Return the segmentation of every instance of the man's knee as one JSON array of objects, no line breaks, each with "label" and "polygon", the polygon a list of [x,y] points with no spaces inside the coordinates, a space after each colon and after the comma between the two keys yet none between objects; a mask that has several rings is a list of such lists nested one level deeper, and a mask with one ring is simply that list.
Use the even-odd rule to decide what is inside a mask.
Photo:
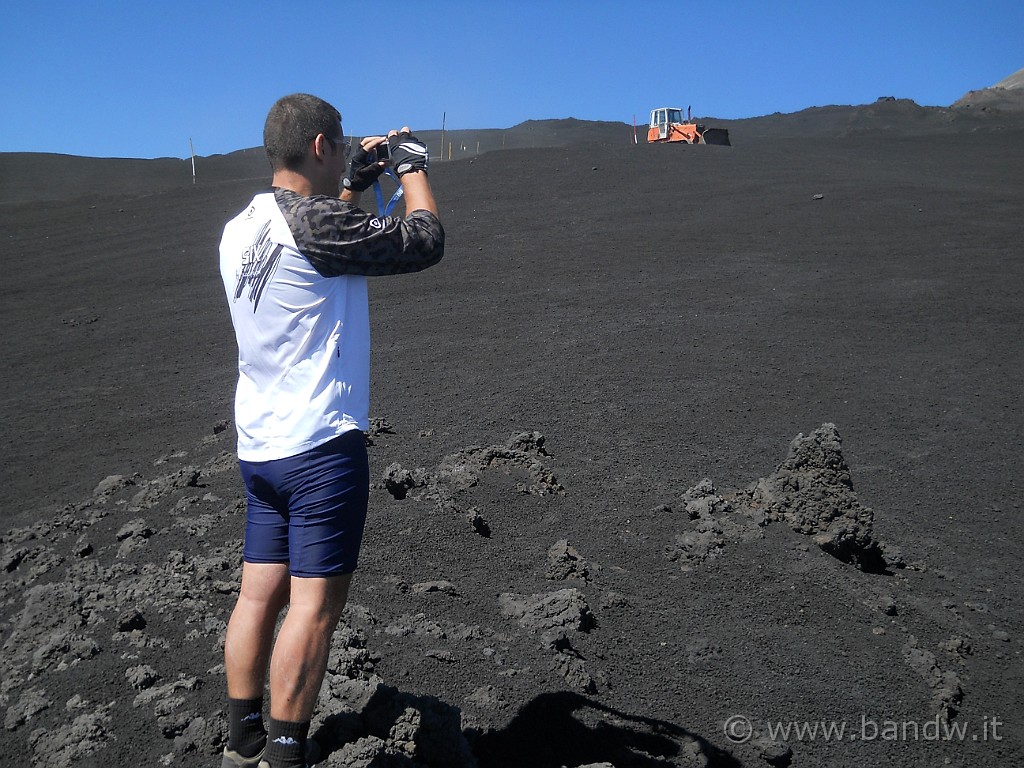
[{"label": "man's knee", "polygon": [[287,564],[257,564],[245,562],[243,566],[243,572],[238,601],[247,610],[277,614],[286,605],[289,599],[290,582]]},{"label": "man's knee", "polygon": [[288,612],[296,614],[296,618],[327,631],[333,631],[340,620],[347,600],[352,574],[345,574],[340,576],[317,578],[291,577],[291,600]]}]

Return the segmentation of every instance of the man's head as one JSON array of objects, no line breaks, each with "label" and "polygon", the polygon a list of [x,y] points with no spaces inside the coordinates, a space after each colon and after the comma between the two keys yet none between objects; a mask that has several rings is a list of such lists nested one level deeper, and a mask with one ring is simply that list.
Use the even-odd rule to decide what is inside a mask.
[{"label": "man's head", "polygon": [[343,151],[340,145],[344,142],[340,112],[322,99],[308,94],[293,94],[279,99],[269,111],[264,128],[264,147],[273,170],[297,170],[301,167],[315,140],[321,134],[326,138],[332,151]]}]

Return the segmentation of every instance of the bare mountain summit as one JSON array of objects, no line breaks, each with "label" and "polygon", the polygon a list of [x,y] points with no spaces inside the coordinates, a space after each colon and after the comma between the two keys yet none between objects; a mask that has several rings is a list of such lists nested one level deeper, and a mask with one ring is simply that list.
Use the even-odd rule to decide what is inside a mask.
[{"label": "bare mountain summit", "polygon": [[990,87],[970,91],[955,102],[951,106],[955,108],[973,109],[983,111],[996,110],[1008,112],[1024,112],[1024,69],[1021,69]]}]

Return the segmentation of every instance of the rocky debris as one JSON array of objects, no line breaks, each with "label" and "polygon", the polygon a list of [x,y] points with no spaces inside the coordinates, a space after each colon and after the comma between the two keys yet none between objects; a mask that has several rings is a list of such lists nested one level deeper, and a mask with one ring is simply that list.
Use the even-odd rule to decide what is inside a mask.
[{"label": "rocky debris", "polygon": [[125,677],[133,689],[143,690],[150,688],[160,679],[159,673],[149,665],[144,664],[128,668],[125,673]]},{"label": "rocky debris", "polygon": [[438,622],[428,618],[423,612],[413,615],[405,614],[396,618],[393,622],[383,626],[382,634],[392,637],[400,637],[415,636],[440,640],[460,642],[472,639],[480,639],[490,633],[479,625],[456,622]]},{"label": "rocky debris", "polygon": [[386,419],[382,417],[371,417],[369,421],[369,428],[365,434],[369,445],[373,445],[373,439],[382,435],[392,435],[397,434],[392,424]]},{"label": "rocky debris", "polygon": [[365,637],[358,630],[343,622],[335,632],[333,639],[327,667],[327,674],[334,678],[341,677],[349,680],[358,679],[368,679],[374,670],[379,658],[367,648]]},{"label": "rocky debris", "polygon": [[437,639],[446,639],[447,635],[441,624],[430,619],[423,613],[401,616],[394,622],[386,626],[383,631],[387,635],[394,637],[404,637],[410,635],[418,635],[430,637]]},{"label": "rocky debris", "polygon": [[221,451],[207,461],[202,472],[202,477],[212,477],[227,472],[238,472],[238,461],[235,453],[226,451]]},{"label": "rocky debris", "polygon": [[583,658],[572,645],[567,632],[587,632],[596,625],[595,619],[582,594],[574,588],[567,588],[555,592],[525,596],[506,593],[499,596],[499,604],[502,614],[517,620],[520,626],[541,634],[542,645],[553,654],[551,668],[559,674],[573,687],[588,693],[597,693],[597,682],[586,669]]},{"label": "rocky debris", "polygon": [[629,605],[629,599],[624,595],[615,591],[609,591],[603,595],[598,606],[600,610],[606,610],[611,609],[624,608]]},{"label": "rocky debris", "polygon": [[384,488],[396,499],[404,499],[415,488],[425,488],[423,495],[442,506],[451,506],[453,493],[471,488],[478,484],[481,471],[496,467],[525,469],[531,482],[522,487],[526,492],[541,495],[564,492],[554,473],[543,464],[541,457],[549,456],[543,448],[545,440],[543,435],[537,432],[514,433],[504,446],[494,445],[488,447],[472,446],[446,456],[432,472],[422,468],[409,470],[394,462],[385,469],[382,478]]},{"label": "rocky debris", "polygon": [[393,463],[385,469],[382,478],[384,488],[397,500],[404,500],[411,489],[425,486],[426,482],[421,473],[405,469],[400,463]]},{"label": "rocky debris", "polygon": [[759,755],[763,760],[776,768],[786,768],[791,764],[793,757],[792,748],[785,741],[766,741],[766,742],[754,745],[758,747]]},{"label": "rocky debris", "polygon": [[923,678],[931,689],[933,694],[932,702],[940,719],[944,722],[949,722],[956,716],[963,699],[963,693],[958,675],[950,671],[943,671],[938,665],[935,655],[928,650],[920,648],[915,637],[911,635],[903,650],[904,661]]},{"label": "rocky debris", "polygon": [[152,708],[157,724],[165,738],[173,738],[182,734],[187,726],[198,715],[187,709],[189,697],[184,694],[196,691],[203,684],[198,677],[182,677],[159,686],[145,688],[133,698],[132,705],[137,708]]},{"label": "rocky debris", "polygon": [[676,535],[673,542],[665,548],[665,557],[674,562],[679,562],[684,571],[722,553],[728,541],[742,541],[760,537],[764,518],[758,513],[745,510],[746,514],[741,514],[730,501],[718,493],[710,479],[705,478],[682,494],[680,499],[682,508],[690,522],[690,528]]},{"label": "rocky debris", "polygon": [[506,443],[506,447],[511,450],[523,453],[530,453],[542,456],[547,456],[549,455],[544,447],[546,440],[542,433],[535,431],[526,431],[513,434]]},{"label": "rocky debris", "polygon": [[499,596],[499,604],[502,614],[516,619],[521,626],[528,629],[541,632],[566,629],[585,632],[595,626],[596,621],[583,595],[576,588],[568,588],[553,592],[526,596],[509,593],[504,593]]},{"label": "rocky debris", "polygon": [[882,613],[888,616],[896,616],[898,612],[897,604],[894,598],[888,595],[873,595],[862,599],[861,603],[866,606]]},{"label": "rocky debris", "polygon": [[718,495],[711,479],[706,478],[682,494],[681,499],[683,509],[690,520],[712,519],[732,511],[732,506],[725,499]]},{"label": "rocky debris", "polygon": [[749,487],[741,497],[752,510],[762,510],[769,518],[786,522],[795,531],[810,536],[821,549],[843,561],[851,563],[868,572],[883,572],[888,566],[883,550],[872,537],[873,511],[860,504],[854,492],[849,469],[842,455],[840,434],[834,424],[826,423],[807,436],[800,434],[792,441],[788,455],[772,474]]},{"label": "rocky debris", "polygon": [[467,488],[477,484],[480,470],[497,467],[525,469],[531,482],[522,485],[521,490],[528,493],[540,495],[565,492],[553,472],[547,468],[541,459],[549,455],[544,448],[545,438],[540,432],[520,432],[512,435],[504,446],[494,445],[487,447],[472,446],[445,457],[437,469],[437,478],[456,488]]},{"label": "rocky debris", "polygon": [[449,650],[443,649],[433,649],[425,651],[424,655],[428,658],[430,658],[447,663],[454,663],[458,660],[455,654]]},{"label": "rocky debris", "polygon": [[973,646],[969,639],[962,637],[951,637],[941,645],[941,649],[952,655],[962,658],[969,656],[973,653]]},{"label": "rocky debris", "polygon": [[32,720],[38,714],[50,708],[52,703],[47,697],[46,691],[36,686],[23,691],[16,702],[8,708],[4,718],[4,726],[7,730],[12,731]]},{"label": "rocky debris", "polygon": [[411,592],[415,594],[438,593],[443,593],[452,596],[456,596],[460,593],[452,582],[444,580],[431,581],[416,583],[411,586]]},{"label": "rocky debris", "polygon": [[762,535],[761,528],[773,521],[785,522],[796,532],[813,537],[814,543],[825,552],[866,572],[877,573],[905,566],[902,554],[895,547],[885,547],[873,538],[873,511],[860,504],[854,492],[849,470],[842,455],[840,436],[834,424],[826,423],[807,436],[800,434],[792,441],[787,456],[772,474],[737,492],[719,494],[710,479],[706,478],[682,494],[680,501],[691,524],[690,528],[676,535],[674,541],[664,549],[667,558],[680,563],[684,571],[720,554],[730,541],[745,541]]},{"label": "rocky debris", "polygon": [[130,521],[123,525],[116,535],[117,541],[121,542],[117,557],[125,557],[146,545],[146,541],[157,532],[148,525],[144,519],[139,518]]},{"label": "rocky debris", "polygon": [[546,574],[546,578],[559,581],[571,578],[580,580],[585,582],[590,580],[590,567],[575,548],[570,546],[567,539],[559,539],[548,551],[548,558],[549,566]]},{"label": "rocky debris", "polygon": [[9,544],[0,556],[0,572],[9,574],[14,573],[23,577],[25,583],[29,583],[41,576],[59,567],[65,562],[65,558],[55,553],[44,542],[30,543],[34,539],[28,539],[21,542]]},{"label": "rocky debris", "polygon": [[86,757],[105,747],[107,743],[112,737],[109,727],[111,720],[110,712],[111,706],[99,706],[95,710],[78,715],[69,723],[33,730],[28,738],[28,745],[33,753],[32,765],[41,768],[70,768]]},{"label": "rocky debris", "polygon": [[82,631],[97,619],[85,604],[85,598],[72,583],[53,583],[30,587],[25,594],[25,606],[15,618],[12,630],[3,646],[3,666],[5,679],[12,675],[18,678],[25,674],[42,671],[52,666],[66,667],[86,658],[90,658],[98,653],[98,645]]},{"label": "rocky debris", "polygon": [[421,766],[425,768],[475,768],[476,762],[462,729],[461,710],[434,697],[409,694],[387,685],[375,674],[367,679],[351,680],[344,686],[335,688],[330,701],[320,700],[330,714],[318,717],[320,724],[313,737],[329,754],[321,764],[329,766],[348,766],[352,768],[369,768],[373,766]]},{"label": "rocky debris", "polygon": [[550,667],[564,678],[569,685],[585,693],[594,694],[598,693],[598,684],[596,679],[588,672],[582,656],[573,646],[567,635],[562,631],[549,631],[542,636],[542,640],[545,646],[555,654]]},{"label": "rocky debris", "polygon": [[136,512],[153,507],[160,502],[163,497],[173,492],[186,488],[200,487],[201,468],[195,466],[185,466],[173,472],[155,479],[143,485],[136,495],[130,500],[128,509],[132,512]]},{"label": "rocky debris", "polygon": [[666,557],[673,562],[681,562],[683,570],[688,570],[693,566],[718,555],[724,550],[725,540],[721,527],[716,520],[704,520],[697,529],[689,531],[676,535],[673,544],[666,547]]},{"label": "rocky debris", "polygon": [[489,538],[491,534],[490,526],[476,507],[470,507],[467,513],[467,518],[474,531],[484,538]]},{"label": "rocky debris", "polygon": [[[238,554],[226,557],[207,542],[191,552],[159,550],[159,557],[143,555],[140,547],[157,537],[169,535],[170,528],[157,529],[141,517],[124,519],[138,484],[111,476],[97,486],[92,498],[68,508],[51,521],[7,533],[5,541],[36,541],[49,558],[80,553],[46,578],[28,566],[32,555],[23,556],[2,588],[8,596],[15,580],[22,582],[16,605],[8,601],[1,667],[0,701],[12,702],[5,722],[19,732],[40,722],[21,742],[34,754],[32,765],[69,766],[123,739],[120,729],[152,727],[151,737],[168,739],[173,763],[190,752],[212,755],[222,747],[223,722],[219,716],[199,712],[193,702],[203,683],[199,677],[172,679],[162,685],[155,659],[173,659],[172,649],[203,638],[216,642],[225,627],[220,608],[214,609],[211,601],[219,591],[214,577],[236,566]],[[52,701],[52,692],[79,685],[82,692],[94,690],[96,679],[106,677],[119,691],[109,704],[95,706],[77,694],[68,699],[65,714],[43,705],[40,696]],[[162,519],[181,502],[169,488],[184,492],[200,477],[191,469],[166,475],[164,481],[145,485],[166,490],[157,502],[163,510],[153,515]],[[215,514],[216,497],[208,494],[189,506],[184,514]],[[94,543],[85,547],[82,532],[88,528]],[[143,710],[141,721],[125,710]],[[134,699],[120,694],[133,689],[138,692]],[[121,509],[121,520],[110,513]],[[231,513],[221,506],[220,515]]]},{"label": "rocky debris", "polygon": [[559,484],[555,475],[541,460],[549,455],[544,448],[545,438],[540,432],[514,432],[505,445],[494,445],[487,447],[472,446],[447,456],[432,471],[425,468],[408,469],[396,462],[389,465],[383,472],[380,485],[396,500],[410,498],[421,499],[433,502],[436,508],[446,513],[463,516],[478,535],[488,539],[492,534],[491,526],[477,507],[464,502],[464,493],[479,485],[481,472],[496,468],[503,469],[508,474],[525,471],[526,482],[516,482],[515,489],[520,492],[541,496],[552,494],[564,494],[564,488]]},{"label": "rocky debris", "polygon": [[[239,496],[234,455],[222,452],[151,481],[114,475],[98,484],[92,497],[32,526],[4,533],[0,595],[3,605],[0,702],[5,708],[5,731],[41,765],[68,766],[96,753],[116,754],[129,732],[146,734],[162,747],[161,764],[209,763],[224,745],[221,650],[227,614],[239,583],[243,500]],[[380,578],[404,604],[388,612],[350,604],[334,640],[318,711],[320,734],[330,748],[323,765],[474,766],[470,743],[480,733],[462,723],[460,710],[443,701],[390,688],[377,674],[378,653],[369,647],[360,627],[405,654],[404,662],[455,675],[478,659],[503,683],[521,687],[555,672],[577,696],[600,696],[611,690],[603,671],[590,669],[591,658],[605,658],[597,621],[582,591],[572,588],[536,593],[502,592],[497,600],[500,614],[511,620],[505,629],[442,619],[445,610],[464,610],[474,596],[443,577],[384,572]],[[384,487],[436,505],[439,512],[465,514],[483,536],[491,532],[476,506],[466,505],[466,494],[490,470],[488,492],[524,488],[542,499],[561,487],[547,471],[543,435],[518,431],[503,445],[466,449],[445,457],[435,470],[408,470],[396,463],[386,470]],[[705,479],[658,512],[664,521],[685,528],[675,538],[673,558],[688,568],[722,554],[731,543],[762,538],[765,526],[797,508],[806,520],[814,509],[791,497],[776,509],[751,493],[722,494]],[[528,571],[555,581],[575,580],[600,590],[599,610],[621,613],[638,610],[634,596],[611,589],[610,575],[586,559],[563,537]],[[937,705],[953,713],[962,696],[956,676],[939,669],[932,654],[907,649],[906,660],[930,682]],[[684,643],[682,658],[699,671],[719,667],[726,651],[709,636]],[[477,709],[481,718],[511,705],[495,685],[477,686],[462,702]],[[97,678],[107,678],[118,690],[100,706],[76,695],[56,706],[76,685],[85,694]],[[895,616],[895,601],[886,593],[870,591],[856,598],[886,616]],[[187,646],[211,657],[203,667],[176,667],[176,651]],[[786,765],[786,749],[755,744],[770,765]],[[821,490],[789,467],[792,494]],[[953,639],[942,648],[963,663],[971,644]],[[139,490],[152,492],[145,518],[138,515]],[[964,609],[990,620],[989,606],[974,601]],[[1002,631],[991,625],[989,635],[998,640]],[[699,747],[688,764],[701,764]],[[821,474],[821,460],[807,463]]]},{"label": "rocky debris", "polygon": [[208,717],[197,715],[190,716],[183,728],[172,737],[173,750],[162,757],[161,763],[167,765],[181,765],[188,756],[193,760],[197,758],[205,762],[204,756],[218,753],[224,745],[224,735],[228,720],[219,712]]},{"label": "rocky debris", "polygon": [[98,500],[102,500],[123,489],[136,484],[136,478],[115,474],[104,478],[95,488],[92,496]]}]

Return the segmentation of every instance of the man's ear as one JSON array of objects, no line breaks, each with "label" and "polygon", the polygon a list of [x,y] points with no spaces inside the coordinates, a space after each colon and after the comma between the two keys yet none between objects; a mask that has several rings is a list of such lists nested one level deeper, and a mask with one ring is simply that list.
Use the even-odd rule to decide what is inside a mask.
[{"label": "man's ear", "polygon": [[316,136],[313,141],[313,150],[314,154],[317,158],[322,160],[328,153],[327,148],[328,143],[325,135],[321,133]]}]

